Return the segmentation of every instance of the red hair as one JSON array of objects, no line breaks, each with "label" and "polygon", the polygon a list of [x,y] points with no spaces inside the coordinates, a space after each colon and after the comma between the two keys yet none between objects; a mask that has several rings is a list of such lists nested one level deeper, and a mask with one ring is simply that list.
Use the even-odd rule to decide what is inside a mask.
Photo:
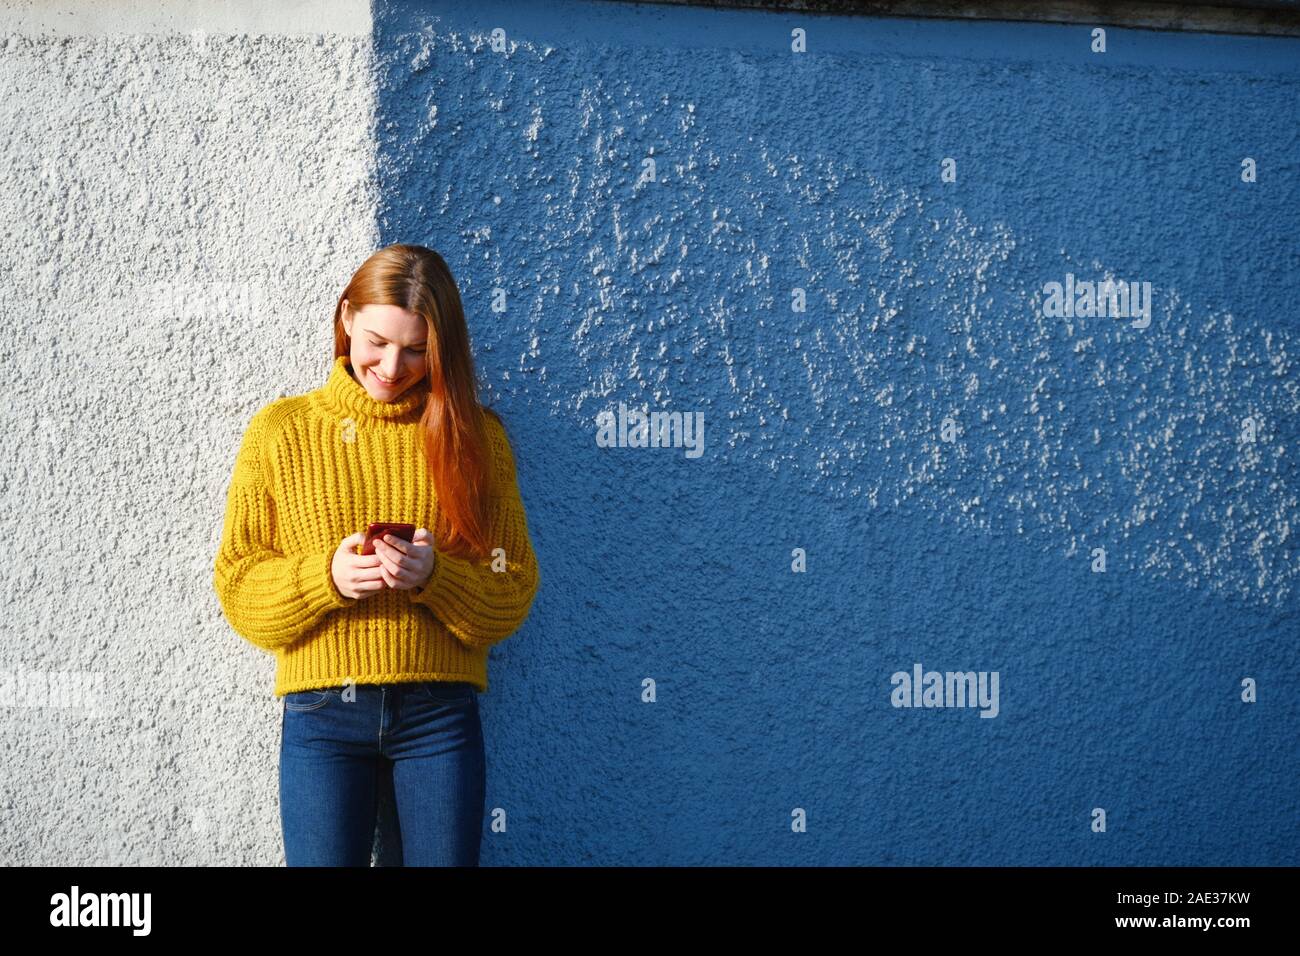
[{"label": "red hair", "polygon": [[342,322],[344,299],[354,311],[371,304],[393,305],[421,316],[428,325],[425,383],[430,391],[420,423],[425,458],[439,502],[439,517],[433,532],[436,549],[459,557],[486,556],[489,552],[486,506],[492,491],[485,414],[497,414],[479,403],[469,336],[457,285],[443,258],[433,250],[417,245],[393,244],[374,252],[359,268],[339,297],[334,320],[335,357],[351,355],[351,342]]}]

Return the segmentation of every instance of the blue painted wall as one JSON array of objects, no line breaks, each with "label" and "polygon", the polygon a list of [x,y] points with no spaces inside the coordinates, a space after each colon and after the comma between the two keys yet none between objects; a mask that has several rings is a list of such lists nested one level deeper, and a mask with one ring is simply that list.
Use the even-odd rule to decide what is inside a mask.
[{"label": "blue painted wall", "polygon": [[[507,832],[484,834],[484,864],[1300,864],[1297,821],[1300,331],[1300,41],[1109,29],[1105,54],[1091,53],[1090,27],[836,17],[609,3],[377,3],[381,241],[415,241],[441,250],[461,283],[484,392],[510,428],[544,582],[529,623],[494,652],[483,710],[489,753],[488,808],[507,811]],[[1155,305],[1148,329],[1113,318],[1045,318],[1043,286],[1066,278],[1150,281]],[[596,447],[596,415],[619,404],[704,414],[705,450]],[[999,672],[999,710],[892,707],[891,674],[924,669]],[[792,573],[792,548],[807,549],[807,573]],[[793,28],[806,30],[808,53],[790,52]],[[1242,158],[1257,161],[1258,182],[1241,182]],[[1258,703],[1240,700],[1245,677],[1258,681]],[[957,182],[940,181],[942,159],[956,160]],[[1106,549],[1106,573],[1091,571],[1093,548]],[[806,289],[807,312],[792,312],[793,288]],[[657,681],[657,702],[641,702],[644,679]],[[1092,832],[1093,808],[1105,808],[1106,832]],[[506,311],[491,311],[493,288],[505,289]],[[791,832],[795,808],[806,812],[807,832]],[[657,182],[638,182],[653,156]]]}]

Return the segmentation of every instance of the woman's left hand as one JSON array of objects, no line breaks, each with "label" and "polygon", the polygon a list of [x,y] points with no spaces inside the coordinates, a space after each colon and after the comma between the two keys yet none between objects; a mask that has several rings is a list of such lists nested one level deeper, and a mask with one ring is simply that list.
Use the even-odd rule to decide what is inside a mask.
[{"label": "woman's left hand", "polygon": [[414,589],[424,585],[431,575],[436,555],[431,534],[423,527],[415,531],[412,542],[407,542],[389,533],[376,540],[375,552],[381,559],[381,574],[388,587],[396,589]]}]

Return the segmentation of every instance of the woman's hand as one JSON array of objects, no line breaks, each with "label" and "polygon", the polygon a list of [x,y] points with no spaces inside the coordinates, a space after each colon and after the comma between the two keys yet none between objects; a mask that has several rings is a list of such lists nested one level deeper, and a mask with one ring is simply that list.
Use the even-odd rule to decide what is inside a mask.
[{"label": "woman's hand", "polygon": [[407,542],[388,533],[375,541],[375,551],[381,562],[380,568],[383,581],[392,589],[413,589],[424,586],[431,575],[436,557],[431,533],[422,527],[415,531],[412,542]]},{"label": "woman's hand", "polygon": [[344,597],[358,600],[385,588],[385,580],[382,576],[382,563],[376,555],[360,555],[356,553],[358,547],[364,543],[365,532],[358,532],[342,540],[332,559],[331,572],[335,586]]}]

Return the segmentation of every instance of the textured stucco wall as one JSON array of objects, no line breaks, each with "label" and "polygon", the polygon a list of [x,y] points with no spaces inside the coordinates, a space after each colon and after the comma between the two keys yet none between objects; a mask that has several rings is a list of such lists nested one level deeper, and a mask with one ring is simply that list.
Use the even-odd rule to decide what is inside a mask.
[{"label": "textured stucco wall", "polygon": [[[419,241],[442,251],[461,284],[485,395],[509,426],[544,582],[528,624],[494,652],[484,707],[491,808],[507,811],[506,833],[485,833],[483,863],[1297,864],[1297,834],[1297,337],[1300,57],[1296,40],[1109,30],[1103,55],[1079,26],[840,18],[607,3],[380,3],[366,34],[51,38],[31,33],[1,39],[6,126],[4,288],[31,311],[0,333],[15,364],[3,469],[7,530],[62,529],[31,559],[17,548],[2,566],[15,604],[2,650],[6,667],[105,669],[117,695],[110,717],[4,713],[11,763],[3,807],[10,859],[267,863],[280,859],[270,661],[229,633],[208,584],[230,462],[246,417],[268,397],[314,388],[327,368],[329,302],[372,244]],[[1150,281],[1155,309],[1145,330],[1111,318],[1045,318],[1042,285],[1067,276]],[[621,403],[705,415],[705,451],[596,447],[596,415]],[[999,711],[893,708],[890,676],[923,668],[999,672]],[[178,277],[206,299],[238,293],[194,319],[169,316],[146,291]],[[807,573],[791,573],[791,549],[807,549]],[[793,28],[807,30],[808,53],[789,51]],[[1245,677],[1258,681],[1258,704],[1239,700]],[[1257,160],[1258,182],[1240,181],[1242,158]],[[942,159],[956,160],[957,182],[940,181]],[[1096,547],[1106,548],[1107,573],[1090,572]]]},{"label": "textured stucco wall", "polygon": [[[522,12],[514,5],[378,3],[380,235],[421,240],[452,252],[493,394],[513,432],[546,582],[528,626],[493,661],[490,804],[511,808],[514,828],[486,846],[490,862],[1164,864],[1297,863],[1297,742],[1297,228],[1300,47],[1293,41],[1109,30],[1106,54],[1092,54],[1088,29],[1046,25],[857,19],[595,3]],[[1067,274],[1151,281],[1156,309],[1145,331],[1113,319],[1047,319],[1038,312],[1043,284]],[[705,413],[705,451],[595,447],[595,415],[620,403]],[[1000,711],[892,708],[890,676],[919,662],[927,669],[1000,672]],[[1260,421],[1255,445],[1237,441],[1244,416]],[[1239,701],[1242,677],[1259,681],[1259,703]],[[1265,171],[1249,186],[1238,175],[1247,155]],[[790,53],[792,28],[807,30],[808,54]],[[1090,573],[1092,548],[1107,549],[1107,573]],[[942,158],[957,159],[957,183],[940,182]],[[791,573],[793,547],[807,549],[807,574]],[[947,415],[962,429],[955,443],[938,440]],[[657,681],[657,703],[638,699],[643,678]],[[1094,807],[1106,809],[1107,833],[1090,831]],[[493,288],[506,289],[506,312],[489,311]],[[806,289],[807,312],[791,312],[793,288]],[[807,833],[790,832],[796,807],[807,811]],[[646,157],[655,157],[657,182],[641,182]]]},{"label": "textured stucco wall", "polygon": [[0,859],[9,864],[195,864],[282,861],[276,794],[280,702],[270,694],[273,660],[236,637],[222,616],[210,583],[234,452],[252,412],[273,397],[314,388],[330,364],[330,318],[339,283],[374,246],[373,142],[374,90],[369,7],[362,3],[322,11],[319,35],[302,35],[299,21],[264,19],[250,31],[236,8],[178,4],[115,21],[89,4],[0,4],[0,201],[3,205],[0,283],[7,314],[0,331],[9,389],[0,462],[7,555],[0,563],[6,602],[0,673],[91,672],[103,680],[99,713],[55,707],[0,706],[5,754],[0,805]]}]

